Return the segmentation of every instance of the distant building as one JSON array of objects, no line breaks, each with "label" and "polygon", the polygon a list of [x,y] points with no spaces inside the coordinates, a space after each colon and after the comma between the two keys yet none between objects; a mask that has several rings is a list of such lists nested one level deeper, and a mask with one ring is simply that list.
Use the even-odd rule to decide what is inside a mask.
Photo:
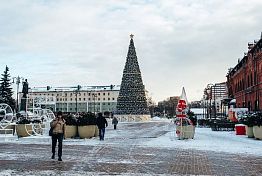
[{"label": "distant building", "polygon": [[205,118],[209,118],[221,116],[226,116],[227,112],[227,105],[223,104],[224,100],[228,98],[228,91],[226,82],[221,82],[223,83],[208,84],[206,88],[204,90],[204,94],[203,99],[201,103],[204,108],[204,114]]},{"label": "distant building", "polygon": [[211,87],[211,99],[215,100],[216,99],[220,100],[228,97],[228,93],[227,86],[226,82],[221,82],[223,83],[216,83],[212,86]]},{"label": "distant building", "polygon": [[[106,112],[104,111],[114,112],[116,109],[116,103],[120,88],[120,85],[114,86],[116,85],[111,85],[107,86],[86,86],[80,87],[82,86],[72,87],[35,87],[30,89],[28,94],[29,100],[28,98],[27,108],[38,107],[47,108],[52,110],[56,112],[56,111],[69,112]],[[21,99],[21,92],[19,98]]]},{"label": "distant building", "polygon": [[262,97],[261,99],[262,93],[262,34],[260,40],[256,41],[253,43],[248,43],[248,51],[245,55],[242,60],[239,60],[237,65],[233,68],[229,69],[227,76],[227,82],[229,93],[229,98],[234,98],[236,103],[236,107],[243,108],[247,108],[251,111],[262,111]]}]

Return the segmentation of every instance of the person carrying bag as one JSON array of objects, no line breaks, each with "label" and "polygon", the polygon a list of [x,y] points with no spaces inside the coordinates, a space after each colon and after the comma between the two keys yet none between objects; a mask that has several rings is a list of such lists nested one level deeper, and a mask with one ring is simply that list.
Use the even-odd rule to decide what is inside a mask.
[{"label": "person carrying bag", "polygon": [[57,116],[50,124],[51,130],[50,128],[49,135],[53,136],[52,137],[52,159],[55,159],[55,151],[57,143],[58,140],[58,161],[62,161],[62,143],[64,136],[65,125],[65,121],[62,116],[62,112],[60,110],[57,114]]}]

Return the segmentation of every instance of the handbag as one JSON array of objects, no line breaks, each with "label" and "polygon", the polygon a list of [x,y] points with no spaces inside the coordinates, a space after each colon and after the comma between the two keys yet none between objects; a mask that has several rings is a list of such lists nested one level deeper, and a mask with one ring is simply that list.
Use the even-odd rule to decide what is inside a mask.
[{"label": "handbag", "polygon": [[51,127],[49,131],[49,136],[53,136],[53,127]]}]

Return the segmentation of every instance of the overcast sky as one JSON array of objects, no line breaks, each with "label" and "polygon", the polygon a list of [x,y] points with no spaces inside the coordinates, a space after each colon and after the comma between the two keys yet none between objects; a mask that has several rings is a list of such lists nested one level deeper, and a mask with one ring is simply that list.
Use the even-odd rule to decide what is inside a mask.
[{"label": "overcast sky", "polygon": [[156,102],[171,96],[180,95],[184,85],[189,101],[202,99],[203,90],[208,83],[226,82],[227,69],[236,65],[238,58],[242,58],[247,49],[247,43],[260,38],[262,27],[262,0],[142,0],[75,0],[16,0],[10,1],[0,0],[0,72],[3,73],[6,64],[9,68],[12,76],[20,75],[28,79],[30,87],[41,86],[55,86],[100,85],[121,84],[121,80],[129,43],[129,35],[133,32],[135,45],[144,85]]}]

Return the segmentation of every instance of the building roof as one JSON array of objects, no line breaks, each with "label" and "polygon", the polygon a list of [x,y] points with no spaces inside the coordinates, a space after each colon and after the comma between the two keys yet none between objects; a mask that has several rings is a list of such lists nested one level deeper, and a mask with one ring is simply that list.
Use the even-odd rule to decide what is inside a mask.
[{"label": "building roof", "polygon": [[[71,86],[65,87],[51,87],[48,86],[44,87],[35,87],[31,88],[31,91],[34,92],[56,92],[67,91],[69,92],[77,90],[78,87],[76,86],[69,87]],[[111,85],[107,86],[81,86],[80,90],[78,91],[106,91],[110,90],[115,91],[119,91],[120,89],[120,85]]]}]

